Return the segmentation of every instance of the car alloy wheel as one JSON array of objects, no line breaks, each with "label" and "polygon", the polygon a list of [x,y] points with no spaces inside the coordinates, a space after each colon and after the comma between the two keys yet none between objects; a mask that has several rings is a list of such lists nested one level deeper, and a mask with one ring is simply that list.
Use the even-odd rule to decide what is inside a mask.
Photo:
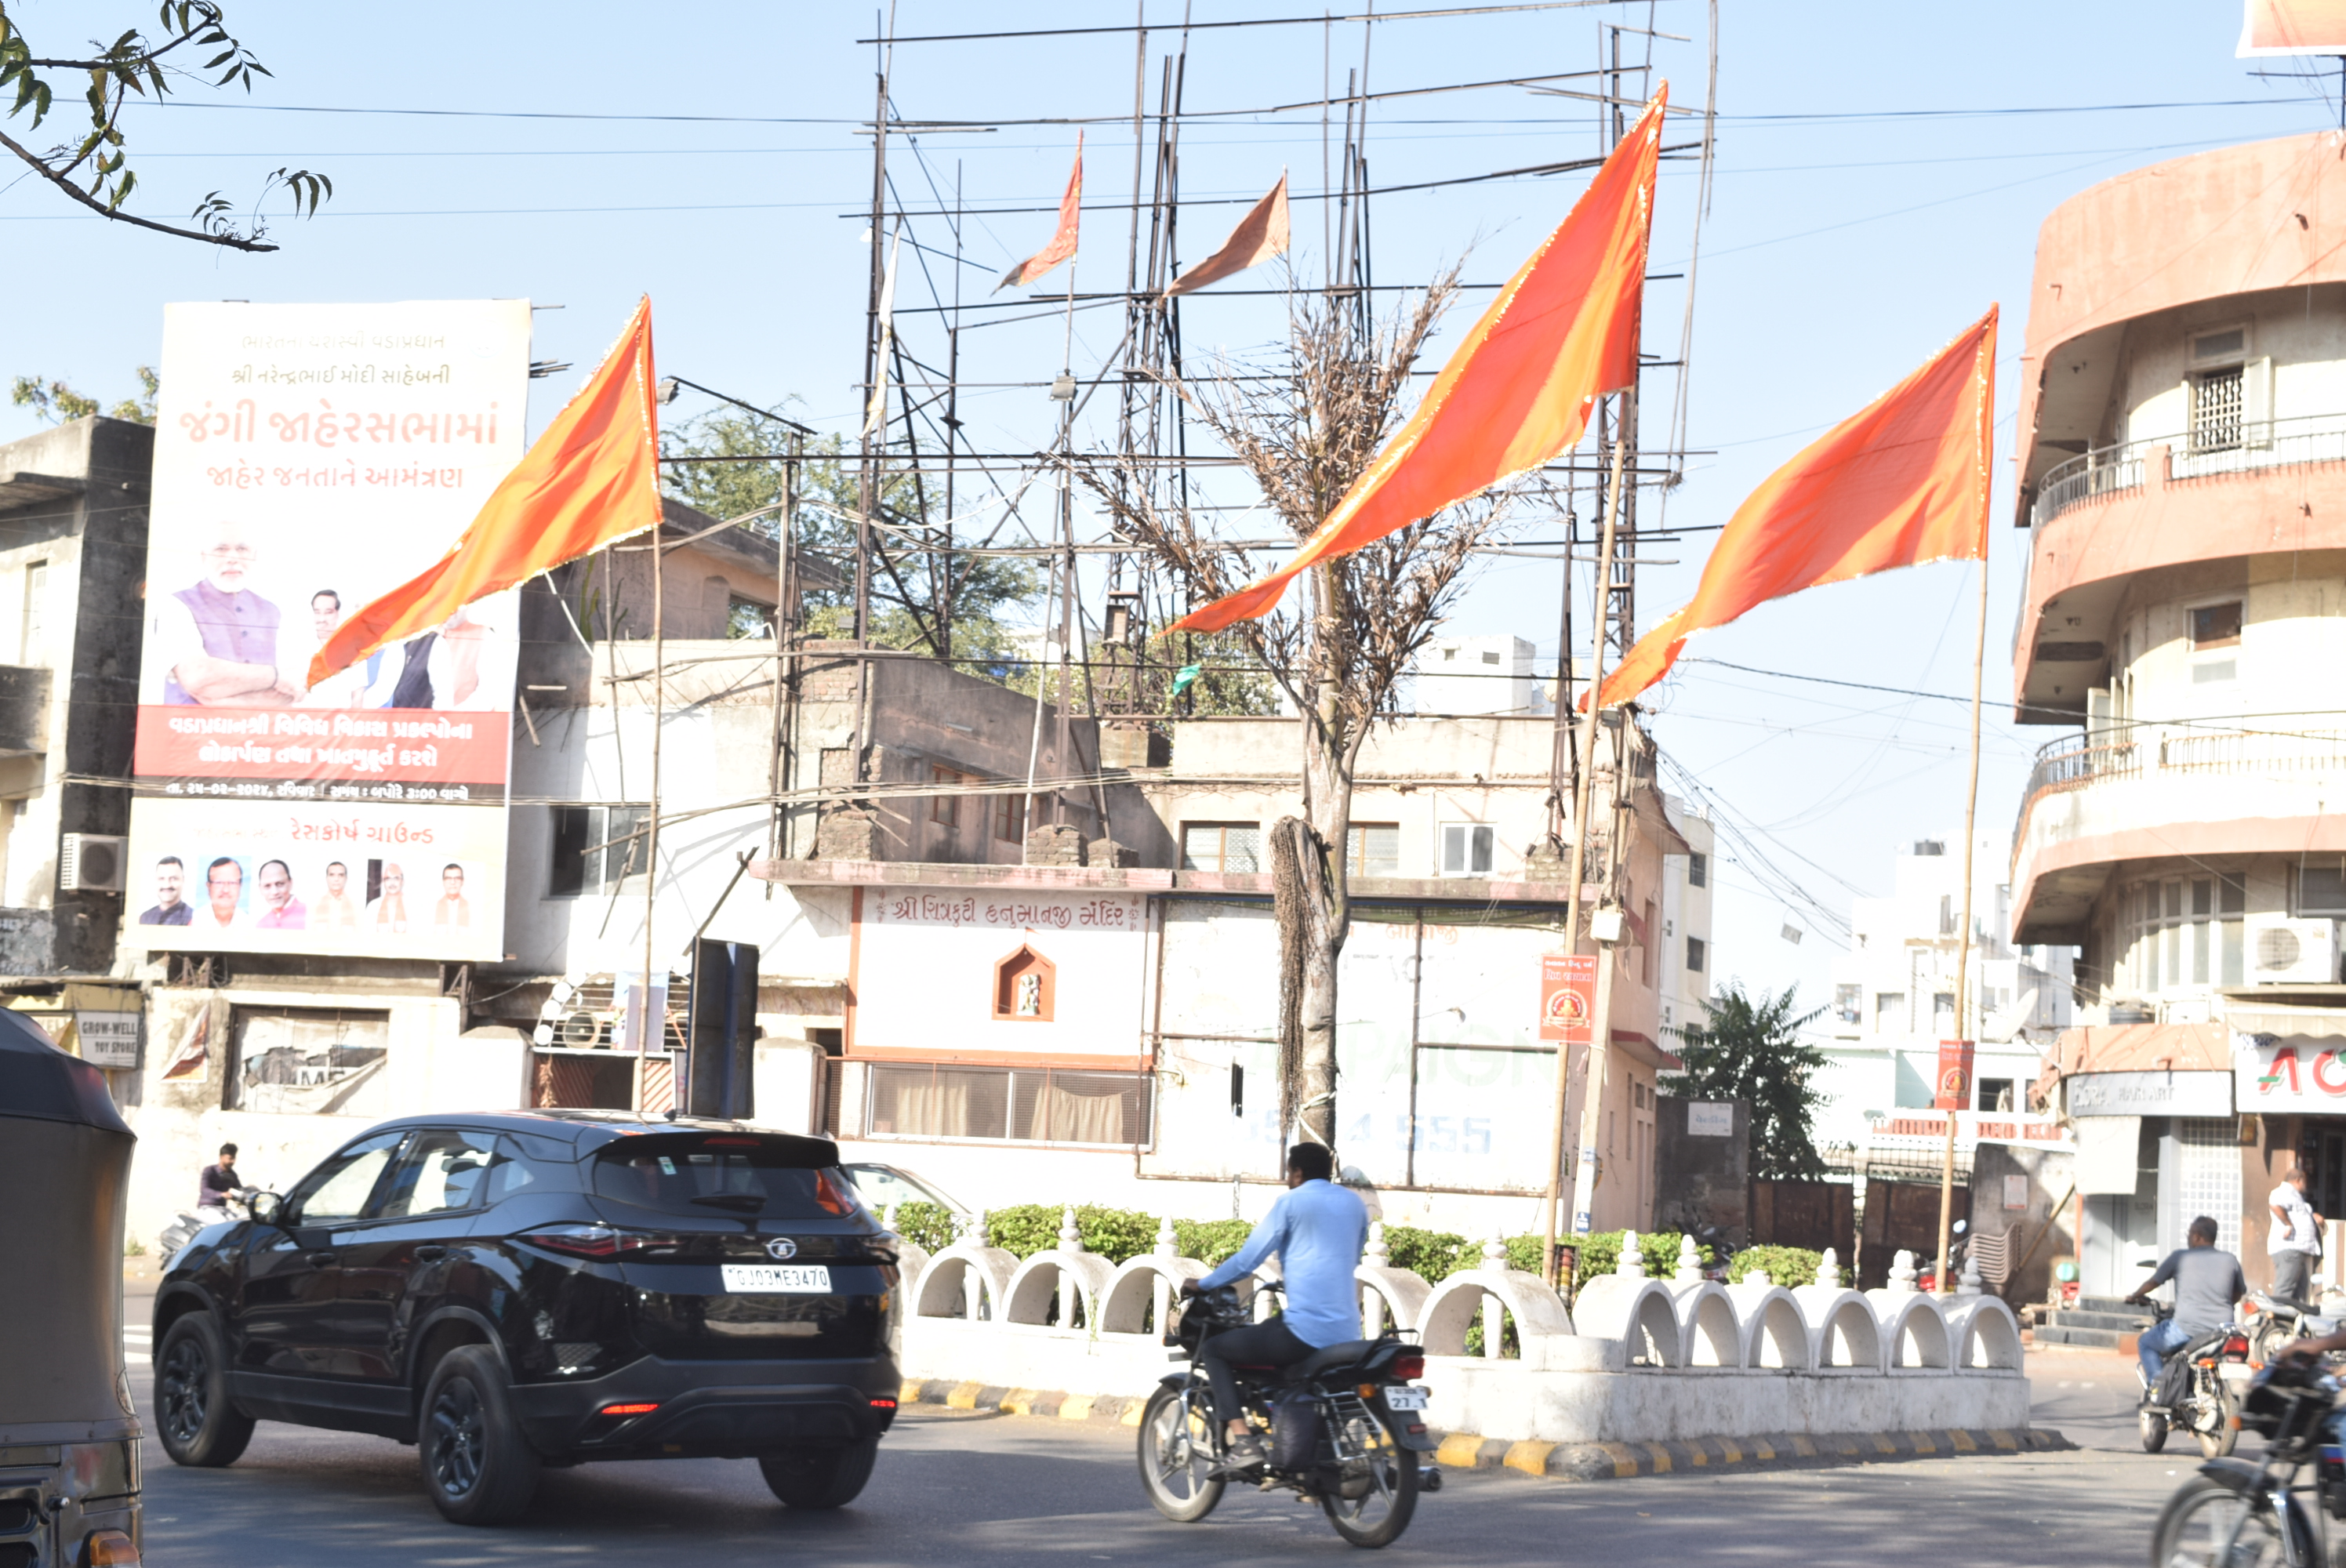
[{"label": "car alloy wheel", "polygon": [[452,1379],[442,1387],[428,1419],[432,1435],[431,1472],[435,1485],[451,1499],[465,1497],[480,1481],[485,1437],[484,1414],[478,1393],[466,1380]]},{"label": "car alloy wheel", "polygon": [[192,1445],[202,1433],[208,1411],[208,1386],[210,1369],[202,1344],[192,1336],[183,1337],[171,1345],[159,1378],[158,1393],[163,1424],[173,1440],[182,1446]]}]

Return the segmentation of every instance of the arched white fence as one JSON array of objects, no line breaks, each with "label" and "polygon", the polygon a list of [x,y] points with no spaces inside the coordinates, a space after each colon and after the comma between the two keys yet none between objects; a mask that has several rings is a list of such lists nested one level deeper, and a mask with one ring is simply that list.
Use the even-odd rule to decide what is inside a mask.
[{"label": "arched white fence", "polygon": [[[2008,1306],[1968,1280],[1951,1301],[1916,1291],[1911,1258],[1901,1254],[1889,1288],[1862,1293],[1842,1287],[1831,1252],[1815,1281],[1783,1288],[1757,1273],[1728,1287],[1703,1279],[1688,1249],[1670,1279],[1650,1278],[1631,1234],[1616,1273],[1587,1280],[1572,1308],[1537,1276],[1512,1268],[1495,1240],[1479,1262],[1433,1285],[1391,1265],[1377,1225],[1357,1274],[1363,1338],[1393,1331],[1425,1347],[1434,1424],[1491,1435],[1569,1441],[1646,1441],[1688,1436],[2026,1425],[2019,1323]],[[1168,1368],[1162,1333],[1181,1284],[1209,1272],[1206,1264],[1177,1256],[1170,1223],[1162,1226],[1153,1251],[1116,1266],[1082,1247],[1070,1209],[1057,1246],[1019,1261],[986,1243],[982,1225],[933,1257],[904,1257],[901,1357],[907,1377],[1094,1395],[1144,1393]]]}]

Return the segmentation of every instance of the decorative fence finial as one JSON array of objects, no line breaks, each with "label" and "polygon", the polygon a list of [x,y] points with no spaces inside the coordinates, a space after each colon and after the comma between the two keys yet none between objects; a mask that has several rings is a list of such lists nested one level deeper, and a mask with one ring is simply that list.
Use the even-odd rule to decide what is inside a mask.
[{"label": "decorative fence finial", "polygon": [[1966,1250],[1958,1278],[1955,1294],[1959,1297],[1978,1297],[1983,1292],[1982,1279],[1977,1262]]},{"label": "decorative fence finial", "polygon": [[1057,1234],[1061,1252],[1078,1253],[1085,1251],[1073,1206],[1069,1205],[1065,1208],[1061,1226]]},{"label": "decorative fence finial", "polygon": [[1637,1232],[1625,1229],[1616,1271],[1623,1278],[1646,1278],[1643,1254],[1638,1248]]},{"label": "decorative fence finial", "polygon": [[1837,1288],[1841,1286],[1840,1269],[1838,1265],[1836,1249],[1829,1247],[1822,1251],[1814,1283],[1820,1288]]},{"label": "decorative fence finial", "polygon": [[1504,1271],[1508,1267],[1507,1250],[1504,1238],[1495,1233],[1483,1244],[1481,1250],[1482,1268],[1487,1270]]},{"label": "decorative fence finial", "polygon": [[1894,1294],[1914,1293],[1918,1276],[1913,1252],[1902,1248],[1894,1253],[1889,1278],[1888,1289]]},{"label": "decorative fence finial", "polygon": [[1675,1282],[1699,1283],[1703,1277],[1701,1262],[1693,1237],[1682,1234],[1674,1277]]},{"label": "decorative fence finial", "polygon": [[1155,1237],[1153,1255],[1161,1258],[1173,1258],[1178,1256],[1178,1236],[1169,1216],[1161,1217]]},{"label": "decorative fence finial", "polygon": [[1390,1266],[1390,1252],[1383,1222],[1380,1220],[1372,1220],[1369,1225],[1362,1263],[1370,1268],[1385,1268]]},{"label": "decorative fence finial", "polygon": [[984,1247],[991,1245],[990,1231],[987,1212],[981,1207],[970,1215],[964,1225],[962,1235],[963,1239],[973,1247]]},{"label": "decorative fence finial", "polygon": [[1747,1286],[1756,1286],[1766,1287],[1773,1285],[1772,1279],[1764,1269],[1756,1268],[1747,1270],[1742,1281]]},{"label": "decorative fence finial", "polygon": [[885,1207],[882,1218],[883,1227],[888,1231],[900,1234],[898,1205],[892,1202]]}]

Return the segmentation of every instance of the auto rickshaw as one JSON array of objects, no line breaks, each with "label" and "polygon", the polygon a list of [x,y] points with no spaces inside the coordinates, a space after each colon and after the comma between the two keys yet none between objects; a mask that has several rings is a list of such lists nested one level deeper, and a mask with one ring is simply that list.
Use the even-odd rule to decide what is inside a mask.
[{"label": "auto rickshaw", "polygon": [[0,1568],[137,1568],[141,1557],[139,1436],[122,1354],[122,1278],[127,1190],[135,1142],[97,1068],[57,1048],[19,1014],[0,1009],[0,1203],[5,1203],[9,1288],[0,1290]]}]

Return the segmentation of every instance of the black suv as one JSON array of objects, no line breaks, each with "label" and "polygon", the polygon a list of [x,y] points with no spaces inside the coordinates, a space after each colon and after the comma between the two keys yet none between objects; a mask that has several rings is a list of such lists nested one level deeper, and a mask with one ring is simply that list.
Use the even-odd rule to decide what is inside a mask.
[{"label": "black suv", "polygon": [[157,1294],[153,1326],[156,1425],[167,1453],[183,1466],[226,1466],[244,1450],[258,1418],[373,1433],[417,1445],[424,1486],[444,1515],[461,1523],[497,1523],[526,1507],[540,1469],[597,1459],[755,1457],[775,1496],[794,1508],[837,1508],[860,1493],[895,1410],[901,1382],[886,1339],[896,1272],[893,1240],[860,1200],[831,1143],[716,1121],[559,1113],[420,1115],[378,1125],[321,1164],[284,1196],[256,1197],[251,1218],[204,1229],[171,1259]]}]

